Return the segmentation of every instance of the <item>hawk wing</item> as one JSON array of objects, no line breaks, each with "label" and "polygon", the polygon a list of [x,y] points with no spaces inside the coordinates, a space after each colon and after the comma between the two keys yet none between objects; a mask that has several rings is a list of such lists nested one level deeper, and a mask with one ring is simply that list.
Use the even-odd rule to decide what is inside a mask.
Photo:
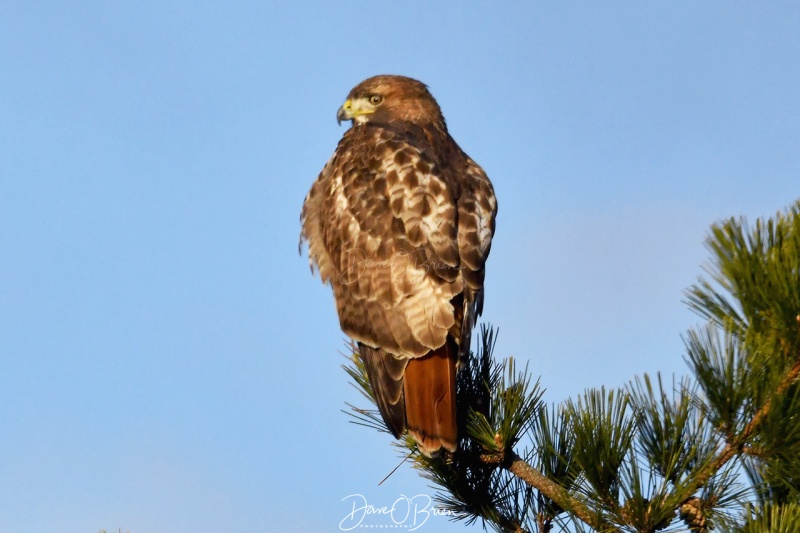
[{"label": "hawk wing", "polygon": [[[432,146],[422,129],[397,130],[387,125],[368,124],[349,128],[303,203],[301,239],[308,239],[310,264],[318,268],[323,281],[332,285],[342,330],[358,342],[382,416],[396,437],[405,429],[404,375],[410,359],[420,358],[438,349],[463,355],[469,351],[469,335],[482,306],[484,264],[489,252],[497,207],[491,185],[483,170],[466,156],[448,135],[447,146]],[[441,408],[454,410],[455,369],[450,377],[452,404]],[[427,387],[425,395],[444,395],[435,388]]]},{"label": "hawk wing", "polygon": [[463,290],[464,283],[458,271],[460,265],[457,235],[457,211],[456,198],[433,160],[411,135],[384,127],[368,125],[349,129],[309,193],[303,208],[303,236],[308,239],[310,260],[317,265],[324,281],[332,285],[343,331],[356,340],[403,357],[418,357],[442,345],[454,319],[450,300]]}]

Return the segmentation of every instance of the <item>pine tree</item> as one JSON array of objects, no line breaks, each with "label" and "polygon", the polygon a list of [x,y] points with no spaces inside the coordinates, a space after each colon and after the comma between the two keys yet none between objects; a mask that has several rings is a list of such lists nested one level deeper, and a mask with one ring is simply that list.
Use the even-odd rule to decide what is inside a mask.
[{"label": "pine tree", "polygon": [[[546,532],[550,531],[649,532],[663,531],[800,532],[800,245],[800,202],[771,219],[758,219],[752,228],[743,218],[713,225],[706,244],[712,256],[704,276],[686,291],[686,302],[706,323],[683,336],[690,377],[665,381],[661,375],[635,377],[625,388],[610,390],[601,387],[554,406],[543,403],[541,384],[533,381],[527,369],[518,370],[512,357],[498,362],[492,356],[496,332],[482,326],[478,348],[459,375],[457,389],[460,440],[458,451],[430,459],[417,452],[412,438],[395,444],[401,457],[409,456],[416,468],[438,488],[437,505],[453,512],[456,519],[503,531]],[[345,368],[357,387],[372,401],[372,394],[362,362],[355,356]],[[357,422],[387,432],[378,412],[350,406]]]}]

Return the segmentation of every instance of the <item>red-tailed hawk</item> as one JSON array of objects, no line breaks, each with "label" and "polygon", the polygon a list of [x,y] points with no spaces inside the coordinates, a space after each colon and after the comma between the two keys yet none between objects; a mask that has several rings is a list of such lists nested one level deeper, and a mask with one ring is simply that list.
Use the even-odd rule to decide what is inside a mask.
[{"label": "red-tailed hawk", "polygon": [[370,78],[354,87],[337,114],[338,121],[351,120],[352,124],[309,192],[303,205],[301,241],[308,240],[310,263],[332,287],[342,330],[357,342],[382,418],[397,439],[407,427],[422,453],[429,456],[443,448],[455,452],[457,443],[455,384],[458,358],[468,355],[471,331],[482,309],[484,269],[494,231],[497,204],[491,183],[483,170],[464,153],[448,133],[440,108],[424,84],[408,77],[384,75]]}]

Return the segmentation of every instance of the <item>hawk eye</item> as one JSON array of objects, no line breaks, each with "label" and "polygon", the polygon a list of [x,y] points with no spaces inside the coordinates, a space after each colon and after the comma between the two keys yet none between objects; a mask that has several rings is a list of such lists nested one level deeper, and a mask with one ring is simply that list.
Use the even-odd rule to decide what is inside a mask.
[{"label": "hawk eye", "polygon": [[374,105],[378,105],[383,101],[383,97],[379,95],[371,95],[369,99],[370,103]]}]

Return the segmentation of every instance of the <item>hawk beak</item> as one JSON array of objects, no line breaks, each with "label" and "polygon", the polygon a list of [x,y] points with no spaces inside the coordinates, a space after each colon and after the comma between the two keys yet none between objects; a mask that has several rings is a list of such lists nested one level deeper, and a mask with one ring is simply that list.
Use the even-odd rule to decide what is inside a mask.
[{"label": "hawk beak", "polygon": [[336,116],[338,125],[341,125],[341,122],[347,120],[352,120],[354,116],[353,114],[352,103],[349,98],[338,110]]}]

